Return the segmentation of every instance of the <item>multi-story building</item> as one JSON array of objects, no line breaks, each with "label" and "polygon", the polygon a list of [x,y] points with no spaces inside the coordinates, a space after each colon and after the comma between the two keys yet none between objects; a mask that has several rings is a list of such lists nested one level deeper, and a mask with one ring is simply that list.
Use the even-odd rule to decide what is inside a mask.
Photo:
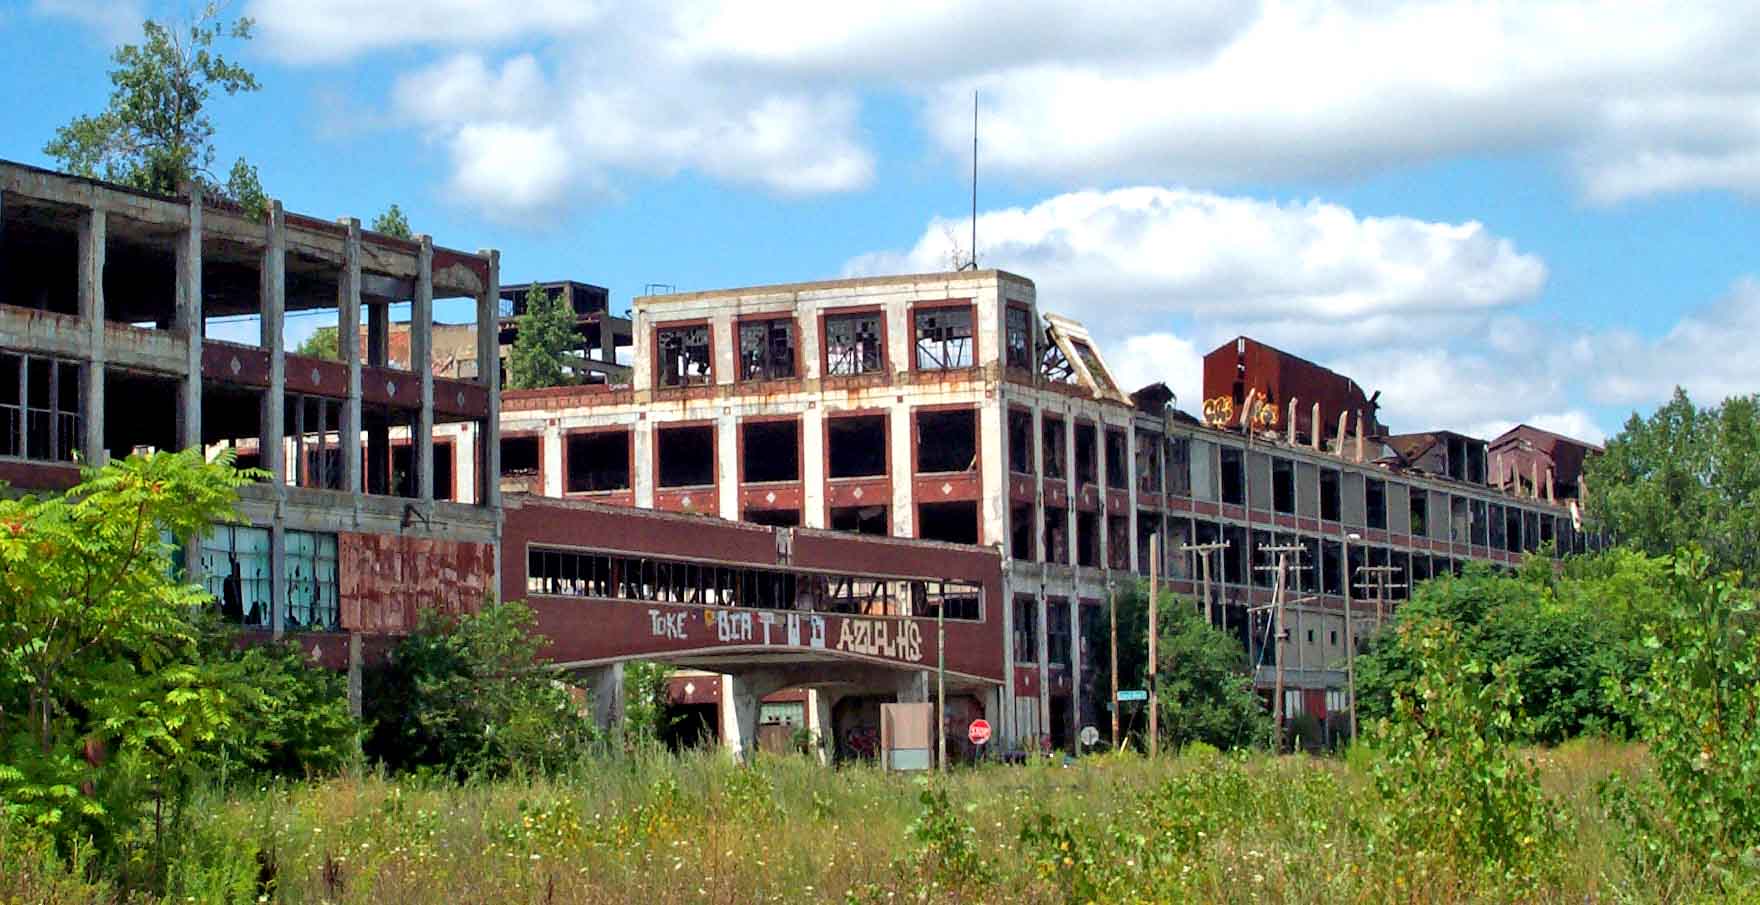
[{"label": "multi-story building", "polygon": [[[275,202],[258,215],[201,194],[162,196],[0,161],[0,478],[10,490],[60,489],[78,482],[78,468],[137,450],[233,447],[242,465],[260,466],[270,477],[241,491],[243,524],[216,526],[187,552],[187,565],[213,592],[221,611],[255,635],[296,637],[324,661],[341,667],[412,624],[419,609],[469,609],[495,588],[498,523],[498,369],[471,380],[450,379],[390,361],[390,307],[409,304],[415,360],[429,360],[435,300],[462,298],[477,311],[478,336],[493,344],[499,261],[495,252],[468,253],[364,231],[357,220],[328,221],[287,213]],[[291,354],[285,346],[286,323],[316,312],[339,321],[339,360]],[[443,442],[434,441],[436,424],[450,431]]]},{"label": "multi-story building", "polygon": [[[1257,684],[1269,694],[1281,648],[1289,714],[1325,715],[1343,709],[1346,599],[1353,597],[1360,637],[1417,582],[1476,558],[1507,564],[1549,542],[1566,552],[1588,541],[1556,498],[1509,495],[1488,484],[1485,442],[1448,434],[1388,437],[1375,418],[1375,400],[1342,376],[1242,337],[1206,357],[1204,420],[1182,414],[1164,385],[1124,393],[1081,324],[1041,311],[1032,281],[998,270],[816,282],[643,297],[634,301],[630,383],[507,392],[503,412],[503,458],[520,471],[503,479],[538,494],[752,522],[991,546],[1004,552],[999,608],[1007,646],[999,711],[989,715],[1008,739],[1041,735],[1067,746],[1080,725],[1102,725],[1107,702],[1095,679],[1105,649],[1107,592],[1149,570],[1149,538],[1160,537],[1163,573],[1176,591],[1201,594],[1201,558],[1187,546],[1225,543],[1211,558],[1213,619],[1239,635],[1260,667]],[[1291,547],[1283,643],[1270,632],[1276,547]]]}]

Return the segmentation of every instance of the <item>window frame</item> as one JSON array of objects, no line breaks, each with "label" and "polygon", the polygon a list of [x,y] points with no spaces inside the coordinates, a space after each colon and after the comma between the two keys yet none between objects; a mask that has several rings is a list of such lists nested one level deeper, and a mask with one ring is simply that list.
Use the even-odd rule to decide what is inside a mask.
[{"label": "window frame", "polygon": [[[822,378],[846,379],[888,374],[891,370],[889,330],[888,320],[885,309],[879,306],[861,306],[857,307],[840,307],[821,310],[818,316],[819,323],[820,371]],[[834,321],[873,318],[879,324],[876,336],[878,367],[874,370],[861,370],[845,373],[834,373],[832,367],[832,353],[830,339],[830,326]]]},{"label": "window frame", "polygon": [[[917,303],[911,305],[908,312],[911,350],[909,369],[914,371],[937,372],[953,372],[969,370],[978,367],[982,361],[980,353],[977,306],[974,299],[962,299]],[[923,316],[932,316],[940,312],[964,312],[967,318],[969,350],[968,361],[963,364],[941,365],[922,365],[921,339],[919,332],[918,319]],[[942,347],[946,348],[947,340],[940,340]]]},{"label": "window frame", "polygon": [[[716,381],[715,352],[715,331],[713,322],[707,318],[691,319],[655,323],[651,330],[652,344],[651,360],[654,364],[653,384],[656,391],[680,390],[714,385]],[[665,383],[666,370],[661,363],[666,359],[662,354],[661,337],[663,333],[681,330],[690,330],[702,327],[707,337],[706,350],[707,372],[698,378],[692,378],[680,373],[680,383]]]},{"label": "window frame", "polygon": [[[778,312],[773,314],[751,314],[738,317],[733,325],[735,356],[735,383],[751,383],[800,379],[802,375],[802,346],[799,320],[790,312]],[[790,335],[790,342],[792,349],[791,374],[778,376],[765,373],[754,376],[747,375],[743,333],[748,326],[762,325],[766,327],[777,322],[786,322]],[[765,338],[766,357],[764,362],[768,363],[768,332]]]}]

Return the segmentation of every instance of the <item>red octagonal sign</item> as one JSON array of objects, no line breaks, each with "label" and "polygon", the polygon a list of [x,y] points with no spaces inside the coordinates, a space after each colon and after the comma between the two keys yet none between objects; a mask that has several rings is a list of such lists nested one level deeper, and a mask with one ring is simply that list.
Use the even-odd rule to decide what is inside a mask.
[{"label": "red octagonal sign", "polygon": [[968,731],[968,738],[973,745],[984,745],[991,739],[991,726],[986,720],[980,718],[973,721],[970,725]]}]

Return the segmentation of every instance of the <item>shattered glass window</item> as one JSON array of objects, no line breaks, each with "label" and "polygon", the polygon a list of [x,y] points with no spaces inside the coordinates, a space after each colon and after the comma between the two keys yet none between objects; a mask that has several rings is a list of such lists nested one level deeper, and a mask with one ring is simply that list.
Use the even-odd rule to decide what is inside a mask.
[{"label": "shattered glass window", "polygon": [[219,605],[222,618],[229,623],[252,628],[269,628],[271,624],[271,601],[272,587],[270,557],[271,536],[268,529],[248,526],[217,525],[208,529],[201,538],[200,561],[205,589]]},{"label": "shattered glass window", "polygon": [[739,327],[740,380],[772,380],[795,377],[795,350],[794,325],[791,319],[776,319],[741,323]]},{"label": "shattered glass window", "polygon": [[826,373],[832,376],[843,376],[878,372],[883,369],[883,333],[882,316],[878,311],[864,314],[828,316],[825,321],[826,343]]},{"label": "shattered glass window", "polygon": [[710,331],[708,325],[698,325],[664,328],[657,330],[659,377],[660,386],[668,387],[709,384],[712,373],[712,361],[710,351]]},{"label": "shattered glass window", "polygon": [[918,311],[914,315],[916,350],[915,368],[925,370],[969,368],[973,365],[974,355],[972,328],[972,311],[968,308],[947,308]]},{"label": "shattered glass window", "polygon": [[340,613],[337,592],[337,535],[289,530],[286,534],[285,566],[287,571],[287,628],[291,631],[333,631],[340,628]]},{"label": "shattered glass window", "polygon": [[1111,380],[1108,371],[1101,363],[1097,355],[1088,344],[1077,341],[1072,343],[1078,355],[1100,390],[1117,392]]},{"label": "shattered glass window", "polygon": [[1070,363],[1059,346],[1047,338],[1041,348],[1043,349],[1040,362],[1040,375],[1046,382],[1073,384],[1077,382],[1074,368]]},{"label": "shattered glass window", "polygon": [[1031,348],[1031,331],[1030,316],[1027,309],[1011,306],[1005,310],[1006,362],[1007,367],[1026,369],[1030,368],[1032,359]]}]

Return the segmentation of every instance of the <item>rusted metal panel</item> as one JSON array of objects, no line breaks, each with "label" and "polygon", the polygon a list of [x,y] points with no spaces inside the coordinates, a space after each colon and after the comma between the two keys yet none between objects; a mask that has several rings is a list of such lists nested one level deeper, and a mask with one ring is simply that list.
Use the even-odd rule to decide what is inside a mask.
[{"label": "rusted metal panel", "polygon": [[270,379],[269,353],[264,349],[205,339],[202,346],[201,365],[204,379],[231,384],[259,387],[268,387]]},{"label": "rusted metal panel", "polygon": [[1243,336],[1228,342],[1207,354],[1203,361],[1203,393],[1206,406],[1213,401],[1224,402],[1238,424],[1241,407],[1248,393],[1267,403],[1264,410],[1270,422],[1260,426],[1287,431],[1285,407],[1290,399],[1297,399],[1297,435],[1314,435],[1316,426],[1307,423],[1312,416],[1312,404],[1321,405],[1321,423],[1317,427],[1320,437],[1330,437],[1326,426],[1335,424],[1340,413],[1349,413],[1354,431],[1359,411],[1368,423],[1370,437],[1382,432],[1375,415],[1377,407],[1353,380],[1316,364]]},{"label": "rusted metal panel", "polygon": [[430,610],[453,616],[478,610],[493,587],[495,553],[493,545],[376,534],[342,533],[338,535],[338,585],[342,627],[355,631],[398,634],[414,629],[421,613]]},{"label": "rusted metal panel", "polygon": [[434,409],[435,413],[476,419],[487,418],[489,409],[488,389],[475,381],[435,377],[434,382]]},{"label": "rusted metal panel", "polygon": [[314,357],[290,354],[285,357],[285,385],[289,392],[343,399],[348,398],[348,368],[343,363]]},{"label": "rusted metal panel", "polygon": [[80,473],[77,466],[63,463],[35,462],[12,459],[0,459],[0,482],[16,490],[49,491],[65,490],[79,483]]}]

